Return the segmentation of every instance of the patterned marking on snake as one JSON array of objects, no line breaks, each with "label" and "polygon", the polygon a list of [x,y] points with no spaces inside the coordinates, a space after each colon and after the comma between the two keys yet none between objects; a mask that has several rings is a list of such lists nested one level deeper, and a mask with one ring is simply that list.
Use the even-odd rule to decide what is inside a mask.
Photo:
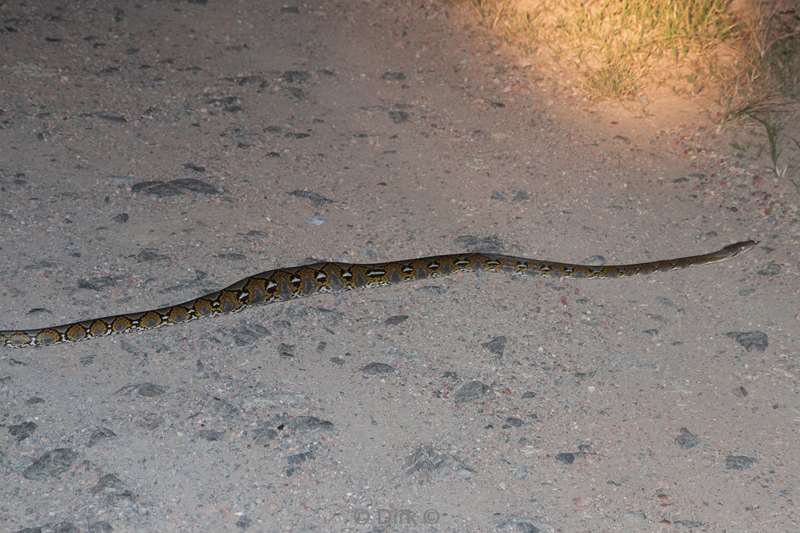
[{"label": "patterned marking on snake", "polygon": [[673,270],[722,261],[751,249],[758,242],[748,240],[733,244],[711,253],[672,259],[621,265],[592,266],[494,254],[471,253],[436,256],[373,264],[356,264],[325,262],[268,271],[245,278],[225,288],[173,306],[74,322],[62,325],[35,329],[0,331],[0,346],[17,347],[43,346],[67,342],[73,342],[120,333],[148,330],[219,314],[236,312],[254,305],[288,300],[320,293],[345,291],[357,288],[381,286],[407,281],[433,278],[459,271],[502,271],[525,274],[580,278],[613,278]]}]

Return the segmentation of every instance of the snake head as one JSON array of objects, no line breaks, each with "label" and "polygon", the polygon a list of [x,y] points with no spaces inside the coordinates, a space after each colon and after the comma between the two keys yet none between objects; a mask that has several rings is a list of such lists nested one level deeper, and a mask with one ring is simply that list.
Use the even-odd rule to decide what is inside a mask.
[{"label": "snake head", "polygon": [[720,249],[719,255],[723,257],[732,257],[739,254],[747,251],[751,249],[758,244],[758,241],[750,240],[745,240],[747,241],[742,241],[726,246],[721,250]]}]

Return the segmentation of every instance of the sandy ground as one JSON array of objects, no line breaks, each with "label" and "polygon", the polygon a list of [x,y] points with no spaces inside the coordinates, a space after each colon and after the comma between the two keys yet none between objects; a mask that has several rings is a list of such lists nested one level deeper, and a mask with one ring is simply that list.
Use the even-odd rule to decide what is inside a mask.
[{"label": "sandy ground", "polygon": [[689,122],[663,126],[647,113],[617,119],[569,94],[556,94],[470,23],[464,11],[427,2],[357,1],[22,2],[0,1],[0,328],[34,327],[181,302],[260,271],[322,259],[367,262],[469,250],[496,251],[556,260],[626,262],[703,253],[748,237],[762,241],[758,248],[729,262],[647,277],[600,281],[465,275],[273,305],[153,332],[31,350],[0,349],[0,527],[3,531],[530,532],[678,531],[785,532],[800,530],[797,190],[769,175],[748,143]]}]

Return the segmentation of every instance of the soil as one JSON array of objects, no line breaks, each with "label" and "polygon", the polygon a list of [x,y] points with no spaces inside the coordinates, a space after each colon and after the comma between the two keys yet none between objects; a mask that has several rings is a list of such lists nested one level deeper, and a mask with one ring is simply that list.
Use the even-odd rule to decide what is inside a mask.
[{"label": "soil", "polygon": [[260,271],[322,259],[366,263],[475,249],[571,262],[624,263],[705,253],[748,237],[761,241],[756,249],[726,262],[644,277],[594,280],[462,275],[282,303],[154,331],[34,349],[0,348],[0,528],[9,531],[423,531],[427,532],[798,531],[800,386],[797,188],[770,173],[759,138],[741,129],[717,130],[699,104],[674,101],[625,110],[557,90],[472,21],[467,7],[436,2],[336,1],[12,2],[0,2],[0,292],[4,309],[0,329],[30,328],[166,305],[202,295]]}]

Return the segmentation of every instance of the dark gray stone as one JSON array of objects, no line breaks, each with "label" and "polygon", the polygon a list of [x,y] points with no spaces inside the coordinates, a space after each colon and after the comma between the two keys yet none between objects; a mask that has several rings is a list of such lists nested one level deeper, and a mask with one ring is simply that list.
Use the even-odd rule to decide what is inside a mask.
[{"label": "dark gray stone", "polygon": [[102,440],[113,438],[117,436],[111,429],[104,427],[99,427],[94,430],[90,436],[88,444],[89,448],[93,446]]},{"label": "dark gray stone", "polygon": [[687,428],[683,427],[684,428],[680,428],[678,436],[675,439],[675,443],[682,448],[689,449],[695,447],[699,444],[699,440],[697,436],[690,432]]},{"label": "dark gray stone", "polygon": [[155,384],[151,383],[141,383],[136,388],[136,392],[141,396],[148,397],[152,397],[159,396],[165,393],[166,388],[160,385]]},{"label": "dark gray stone", "polygon": [[561,452],[556,455],[555,458],[558,461],[565,464],[573,464],[576,458],[576,454],[571,452]]},{"label": "dark gray stone", "polygon": [[540,529],[535,526],[529,521],[527,519],[519,518],[509,518],[499,523],[496,527],[496,531],[502,533],[539,533]]},{"label": "dark gray stone", "polygon": [[395,315],[386,319],[384,322],[385,325],[392,326],[400,324],[408,319],[408,315]]},{"label": "dark gray stone", "polygon": [[295,190],[288,193],[289,195],[310,200],[314,207],[321,207],[329,203],[333,203],[333,200],[313,191]]},{"label": "dark gray stone", "polygon": [[725,462],[726,468],[732,470],[740,470],[747,469],[757,462],[756,459],[748,456],[740,455],[728,455]]},{"label": "dark gray stone", "polygon": [[396,369],[392,366],[385,363],[377,362],[371,362],[360,369],[364,374],[373,375],[383,375],[395,373]]},{"label": "dark gray stone", "polygon": [[387,71],[382,75],[382,79],[388,81],[401,81],[406,80],[406,75],[402,72],[391,71]]},{"label": "dark gray stone", "polygon": [[486,343],[482,343],[482,347],[486,349],[495,355],[502,356],[504,352],[507,341],[507,338],[504,336],[496,336]]},{"label": "dark gray stone", "polygon": [[462,385],[454,394],[454,399],[457,403],[461,403],[478,399],[484,396],[489,389],[489,386],[477,380],[473,380]]},{"label": "dark gray stone", "polygon": [[36,423],[31,421],[27,421],[20,424],[10,425],[8,427],[8,431],[10,435],[16,438],[17,442],[21,442],[30,436],[36,429],[38,427]]},{"label": "dark gray stone", "polygon": [[753,350],[761,352],[765,351],[768,346],[768,337],[766,333],[759,331],[747,331],[745,332],[729,332],[725,334],[730,338],[734,338],[736,342],[745,348],[749,352]]},{"label": "dark gray stone", "polygon": [[23,477],[30,480],[43,480],[52,477],[57,477],[67,471],[78,457],[78,453],[68,448],[59,448],[47,452],[41,456],[23,471]]}]

